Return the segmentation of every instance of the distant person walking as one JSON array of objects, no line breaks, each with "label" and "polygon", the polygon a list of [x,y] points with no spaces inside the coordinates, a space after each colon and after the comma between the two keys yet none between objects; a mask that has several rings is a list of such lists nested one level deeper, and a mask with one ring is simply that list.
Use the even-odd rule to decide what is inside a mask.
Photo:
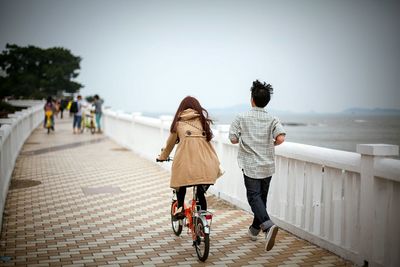
[{"label": "distant person walking", "polygon": [[102,98],[101,100],[97,94],[94,97],[95,114],[96,118],[96,122],[98,133],[101,133],[101,124],[102,110],[102,106],[104,102]]},{"label": "distant person walking", "polygon": [[[55,130],[54,125],[54,114],[56,110],[56,107],[54,102],[51,96],[49,96],[44,106],[44,111],[47,112],[52,112],[49,114],[51,114],[50,118],[51,124],[51,128],[53,131]],[[44,123],[43,125],[45,129],[46,127],[47,118],[46,114],[45,114]]]},{"label": "distant person walking", "polygon": [[82,99],[81,95],[77,95],[77,100],[72,102],[71,104],[70,111],[73,115],[73,132],[74,134],[82,132],[79,130],[81,130],[82,112]]},{"label": "distant person walking", "polygon": [[71,111],[71,107],[73,102],[74,102],[73,98],[72,98],[68,100],[67,109],[69,112],[69,117],[73,117],[73,113]]},{"label": "distant person walking", "polygon": [[237,116],[231,124],[229,132],[229,139],[234,144],[240,143],[237,157],[239,166],[243,173],[248,202],[254,214],[253,222],[248,231],[251,240],[255,241],[261,230],[265,233],[266,242],[265,249],[267,251],[271,250],[274,245],[276,236],[279,228],[272,222],[266,210],[267,204],[267,197],[271,179],[275,171],[274,146],[283,143],[285,139],[285,132],[279,120],[270,115],[264,108],[269,103],[273,89],[270,84],[262,83],[257,80],[253,82],[251,89],[251,110]]},{"label": "distant person walking", "polygon": [[67,108],[68,102],[66,99],[62,98],[60,101],[60,118],[63,119],[63,111]]},{"label": "distant person walking", "polygon": [[58,119],[58,115],[60,110],[60,102],[61,101],[57,100],[52,101],[54,102],[55,108],[55,115]]}]

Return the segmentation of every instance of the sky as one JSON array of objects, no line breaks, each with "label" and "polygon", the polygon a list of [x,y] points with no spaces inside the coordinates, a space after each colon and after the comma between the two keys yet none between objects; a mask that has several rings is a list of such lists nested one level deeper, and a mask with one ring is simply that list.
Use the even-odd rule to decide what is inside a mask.
[{"label": "sky", "polygon": [[70,49],[73,54],[82,57],[80,74],[77,80],[85,86],[81,91],[82,96],[98,93],[105,101],[105,105],[117,110],[151,112],[174,112],[183,98],[188,95],[196,96],[205,108],[221,108],[250,103],[250,88],[253,80],[257,79],[272,84],[274,92],[269,109],[297,112],[339,112],[350,107],[373,108],[400,108],[400,1],[349,0],[331,1],[222,1],[117,1],[88,0],[84,1],[37,0],[33,1],[9,0],[0,0],[0,51],[4,50],[7,43],[23,46],[33,45],[45,48],[59,46]]}]

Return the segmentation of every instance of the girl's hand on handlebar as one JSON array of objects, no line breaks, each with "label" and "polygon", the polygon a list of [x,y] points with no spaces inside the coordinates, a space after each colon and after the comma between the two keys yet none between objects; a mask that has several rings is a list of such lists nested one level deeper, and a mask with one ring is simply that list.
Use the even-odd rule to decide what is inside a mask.
[{"label": "girl's hand on handlebar", "polygon": [[168,162],[172,160],[169,156],[167,159],[160,159],[160,156],[156,158],[156,162],[161,162],[168,161]]}]

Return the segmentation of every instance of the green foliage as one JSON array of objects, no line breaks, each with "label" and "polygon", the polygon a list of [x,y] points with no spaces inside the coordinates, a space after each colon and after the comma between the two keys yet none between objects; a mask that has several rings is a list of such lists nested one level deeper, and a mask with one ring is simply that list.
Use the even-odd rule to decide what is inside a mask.
[{"label": "green foliage", "polygon": [[9,104],[3,101],[0,101],[0,118],[7,118],[7,116],[9,113],[13,113],[17,111],[19,111],[25,108],[26,107],[16,107]]},{"label": "green foliage", "polygon": [[86,99],[86,101],[90,103],[93,103],[94,101],[94,96],[88,96],[84,98]]},{"label": "green foliage", "polygon": [[80,83],[71,80],[79,75],[80,64],[81,58],[73,55],[68,49],[57,47],[45,49],[33,46],[21,47],[20,46],[7,44],[6,49],[0,55],[0,68],[5,77],[0,77],[0,98],[7,96],[12,96],[20,98],[44,98],[50,95],[54,96],[63,91],[69,93],[75,93],[83,87]]}]

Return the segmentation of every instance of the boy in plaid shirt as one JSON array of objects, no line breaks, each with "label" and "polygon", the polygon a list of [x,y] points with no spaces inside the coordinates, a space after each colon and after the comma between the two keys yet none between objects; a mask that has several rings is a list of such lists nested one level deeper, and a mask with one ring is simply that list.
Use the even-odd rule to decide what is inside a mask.
[{"label": "boy in plaid shirt", "polygon": [[279,228],[271,221],[266,209],[266,204],[269,187],[272,176],[275,171],[275,153],[274,146],[279,145],[285,141],[285,132],[279,120],[267,113],[265,109],[270,100],[273,89],[270,84],[262,83],[256,80],[251,87],[251,101],[252,109],[247,112],[238,115],[231,124],[229,132],[229,139],[234,144],[239,143],[238,158],[238,165],[242,170],[244,177],[244,181],[246,188],[248,202],[254,214],[253,222],[248,231],[251,240],[255,241],[261,230],[265,233],[266,242],[265,251],[271,250],[274,245],[276,236]]}]

